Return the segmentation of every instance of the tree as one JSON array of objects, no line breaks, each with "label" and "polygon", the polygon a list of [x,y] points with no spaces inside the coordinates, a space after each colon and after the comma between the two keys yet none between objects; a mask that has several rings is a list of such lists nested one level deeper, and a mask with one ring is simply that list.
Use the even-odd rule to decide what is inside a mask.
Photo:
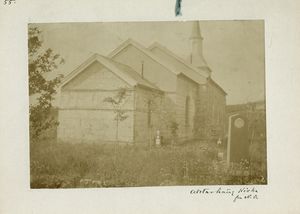
[{"label": "tree", "polygon": [[116,161],[116,152],[119,136],[119,123],[127,119],[128,117],[125,110],[123,108],[127,100],[127,88],[126,88],[123,87],[118,90],[116,95],[112,97],[105,97],[103,101],[111,104],[113,108],[115,116],[114,119],[116,122],[116,134],[115,138],[116,138],[114,153],[115,159]]},{"label": "tree", "polygon": [[38,139],[42,132],[47,130],[52,127],[58,125],[58,124],[54,117],[50,115],[52,108],[52,101],[56,92],[56,86],[60,83],[63,76],[60,75],[52,79],[45,78],[47,74],[52,73],[58,68],[58,65],[64,63],[63,57],[62,59],[59,54],[55,54],[52,49],[49,48],[45,50],[42,44],[41,37],[41,31],[36,27],[30,27],[28,34],[28,49],[29,63],[28,67],[29,77],[29,96],[33,96],[37,97],[37,103],[33,105],[30,105],[30,138],[34,141]]}]

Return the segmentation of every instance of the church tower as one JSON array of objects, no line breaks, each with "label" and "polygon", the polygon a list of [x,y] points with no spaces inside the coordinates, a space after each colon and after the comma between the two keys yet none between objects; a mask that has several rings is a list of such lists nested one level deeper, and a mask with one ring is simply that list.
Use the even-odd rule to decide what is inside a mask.
[{"label": "church tower", "polygon": [[191,56],[190,61],[192,65],[199,69],[202,69],[207,70],[206,68],[208,67],[206,62],[203,56],[203,37],[202,37],[198,21],[194,21],[192,24],[192,32],[190,37],[191,45]]}]

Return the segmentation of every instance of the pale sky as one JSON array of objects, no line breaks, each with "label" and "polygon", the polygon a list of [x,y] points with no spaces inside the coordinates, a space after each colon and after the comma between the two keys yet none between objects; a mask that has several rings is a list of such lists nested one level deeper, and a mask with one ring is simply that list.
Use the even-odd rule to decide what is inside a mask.
[{"label": "pale sky", "polygon": [[[203,39],[203,55],[212,71],[212,77],[227,93],[227,104],[235,104],[264,99],[265,94],[264,90],[265,86],[264,78],[265,74],[264,55],[264,26],[263,21],[200,21],[200,26]],[[66,75],[78,66],[90,56],[95,53],[106,55],[124,41],[130,38],[147,47],[154,42],[158,42],[182,58],[186,60],[189,56],[191,49],[189,38],[191,32],[192,22],[132,22],[130,23],[92,23],[34,24],[42,30],[44,46],[53,49],[55,53],[59,53],[64,58],[66,63],[60,67],[58,72]]]}]

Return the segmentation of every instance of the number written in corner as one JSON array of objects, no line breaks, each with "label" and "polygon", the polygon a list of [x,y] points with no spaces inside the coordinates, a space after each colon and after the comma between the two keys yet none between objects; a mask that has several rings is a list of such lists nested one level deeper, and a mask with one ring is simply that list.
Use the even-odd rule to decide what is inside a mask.
[{"label": "number written in corner", "polygon": [[12,3],[16,3],[16,0],[4,0],[4,5],[11,5]]}]

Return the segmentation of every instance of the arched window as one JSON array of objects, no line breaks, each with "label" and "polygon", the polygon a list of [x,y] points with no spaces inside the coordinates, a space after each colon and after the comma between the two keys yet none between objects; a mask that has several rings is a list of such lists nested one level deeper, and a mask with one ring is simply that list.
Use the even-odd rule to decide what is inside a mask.
[{"label": "arched window", "polygon": [[189,122],[190,112],[190,97],[188,96],[186,97],[185,106],[185,125],[188,126],[189,126],[190,120]]}]

